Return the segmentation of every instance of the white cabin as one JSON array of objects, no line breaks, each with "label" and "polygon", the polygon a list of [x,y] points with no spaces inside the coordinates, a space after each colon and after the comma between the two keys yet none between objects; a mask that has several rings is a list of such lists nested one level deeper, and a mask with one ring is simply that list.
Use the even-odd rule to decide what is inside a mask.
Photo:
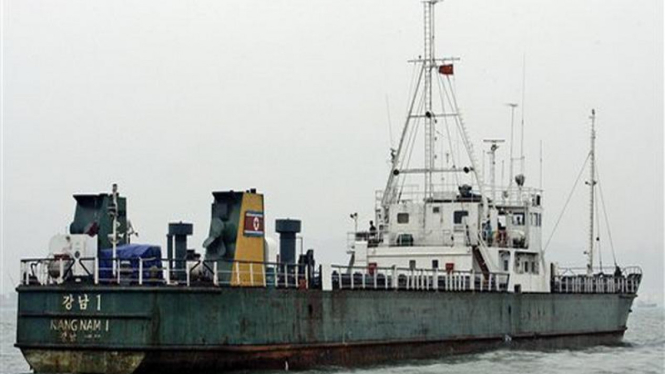
[{"label": "white cabin", "polygon": [[507,274],[509,279],[508,290],[530,292],[550,292],[550,270],[543,260],[542,245],[542,195],[540,190],[524,188],[515,188],[506,194],[509,198],[496,203],[489,201],[488,215],[483,215],[483,200],[471,191],[442,194],[430,199],[419,199],[419,194],[405,195],[396,203],[390,204],[384,215],[380,206],[380,199],[377,200],[376,231],[361,231],[353,233],[349,249],[353,256],[353,265],[384,268],[393,267],[413,269],[438,269],[442,271],[470,271],[481,273]]}]

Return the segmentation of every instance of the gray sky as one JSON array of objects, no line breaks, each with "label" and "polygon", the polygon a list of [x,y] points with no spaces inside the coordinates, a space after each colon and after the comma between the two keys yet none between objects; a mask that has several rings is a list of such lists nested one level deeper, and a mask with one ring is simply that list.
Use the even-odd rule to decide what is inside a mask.
[{"label": "gray sky", "polygon": [[[141,235],[140,241],[163,245],[168,221],[187,220],[196,224],[190,246],[200,248],[208,229],[211,191],[255,187],[265,193],[270,233],[274,217],[302,217],[306,246],[315,248],[318,260],[345,263],[345,233],[354,227],[347,214],[358,210],[363,224],[373,217],[374,191],[385,186],[390,142],[386,100],[389,104],[394,143],[404,118],[411,68],[405,61],[422,53],[422,6],[417,0],[253,1],[3,1],[2,226],[2,293],[11,289],[18,278],[19,257],[46,255],[50,236],[64,232],[74,215],[74,193],[107,191],[114,181],[129,199],[129,216]],[[659,0],[448,0],[437,6],[437,49],[441,55],[462,57],[454,72],[459,102],[478,148],[482,138],[509,137],[509,112],[504,103],[521,101],[522,59],[526,56],[526,126],[527,184],[537,185],[539,141],[544,142],[545,240],[555,221],[588,151],[588,117],[591,107],[598,111],[598,162],[618,259],[622,265],[640,264],[646,273],[644,293],[663,294],[663,2]],[[548,251],[548,260],[583,265],[586,240],[587,195],[582,188],[576,194]],[[603,257],[611,263],[607,241]]]}]

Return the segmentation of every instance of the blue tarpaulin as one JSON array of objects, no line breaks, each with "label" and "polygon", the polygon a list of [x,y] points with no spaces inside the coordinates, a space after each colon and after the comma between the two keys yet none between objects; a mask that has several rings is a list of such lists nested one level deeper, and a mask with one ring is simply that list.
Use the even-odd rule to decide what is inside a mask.
[{"label": "blue tarpaulin", "polygon": [[[127,274],[127,268],[131,267],[131,279],[139,279],[139,258],[143,259],[143,280],[147,283],[149,280],[162,279],[161,249],[158,245],[140,244],[129,244],[116,247],[116,256],[123,268],[122,278],[128,278],[130,274]],[[100,281],[107,281],[115,278],[112,273],[113,265],[112,261],[113,253],[113,249],[103,249],[99,251],[99,273]]]}]

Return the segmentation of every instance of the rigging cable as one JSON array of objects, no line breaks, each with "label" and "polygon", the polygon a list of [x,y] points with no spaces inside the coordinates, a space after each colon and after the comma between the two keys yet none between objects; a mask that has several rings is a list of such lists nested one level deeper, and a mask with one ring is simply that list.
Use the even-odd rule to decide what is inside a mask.
[{"label": "rigging cable", "polygon": [[[447,80],[451,93],[449,100],[452,99],[451,105],[455,111],[455,117],[457,126],[458,134],[465,149],[475,177],[479,190],[482,191],[484,182],[480,179],[474,155],[473,144],[470,138],[468,131],[463,123],[459,107],[455,96],[450,78],[448,76],[446,80]],[[459,142],[458,145],[458,158],[459,154]]]},{"label": "rigging cable", "polygon": [[598,202],[594,202],[595,214],[597,231],[596,232],[596,236],[595,240],[597,245],[597,249],[599,257],[599,262],[600,272],[603,273],[602,254],[601,250],[600,233],[600,224],[599,211],[598,213],[599,207],[597,203]]},{"label": "rigging cable", "polygon": [[[448,124],[447,116],[443,116],[446,129],[448,144],[449,144],[450,156],[453,162],[453,166],[456,168],[458,166],[456,157],[453,151],[452,139],[450,131],[449,122]],[[441,102],[442,108],[445,108],[445,104],[444,97],[448,96],[447,92],[440,76],[439,76],[437,81],[439,88],[441,91]],[[459,176],[457,172],[453,173],[456,185],[458,186],[460,185]],[[451,107],[453,114],[455,109]]]},{"label": "rigging cable", "polygon": [[412,95],[415,95],[414,86],[417,80],[419,83],[420,74],[422,74],[422,70],[418,76],[418,80],[416,77],[416,70],[417,64],[413,64],[413,68],[412,75],[409,87],[406,105],[405,111],[409,114],[409,109]]},{"label": "rigging cable", "polygon": [[579,182],[584,171],[586,165],[590,157],[591,153],[588,153],[580,171],[567,199],[561,212],[549,237],[544,248],[543,249],[543,253],[546,251],[553,236],[562,218],[567,206],[571,199],[576,187]]},{"label": "rigging cable", "polygon": [[617,263],[616,258],[609,222],[607,214],[607,211],[605,206],[603,193],[599,175],[598,165],[596,165],[596,179],[598,183],[600,198],[603,210],[605,221],[605,223],[611,250],[615,267],[617,267]]},{"label": "rigging cable", "polygon": [[390,113],[390,108],[388,95],[386,94],[385,98],[386,104],[387,116],[388,122],[389,138],[391,151],[391,153],[394,148],[394,142],[392,129],[392,125]]},{"label": "rigging cable", "polygon": [[[455,123],[457,131],[456,135],[459,136],[458,109],[449,98],[453,95],[452,88],[449,95],[442,77],[439,77],[442,83],[442,87],[445,94],[445,98],[452,112],[452,114],[455,119]],[[459,139],[456,137],[455,141],[457,153],[457,157],[455,157],[455,150],[450,140],[452,140],[448,126],[446,121],[447,126],[447,130],[449,139],[450,153],[454,163],[455,168],[459,167],[458,162],[461,163],[461,158],[459,154]],[[458,173],[454,173],[457,186],[460,186],[460,182]],[[443,96],[442,99],[443,102]]]},{"label": "rigging cable", "polygon": [[[420,120],[417,118],[414,122],[414,124],[411,129],[407,143],[407,157],[403,159],[403,161],[400,166],[400,169],[407,167],[410,163],[413,152],[415,141],[416,141],[419,128]],[[407,178],[401,178],[401,183],[399,189],[399,194],[400,198]],[[416,111],[416,113],[420,113],[424,105],[424,97],[423,95]]]}]

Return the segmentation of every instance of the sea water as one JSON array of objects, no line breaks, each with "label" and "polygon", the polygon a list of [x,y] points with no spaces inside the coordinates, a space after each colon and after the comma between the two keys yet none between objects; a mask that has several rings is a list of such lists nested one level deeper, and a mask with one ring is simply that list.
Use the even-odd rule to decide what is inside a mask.
[{"label": "sea water", "polygon": [[[649,308],[634,307],[628,321],[628,328],[622,344],[615,346],[599,346],[570,350],[532,350],[502,349],[483,353],[449,356],[439,359],[404,362],[359,369],[334,368],[299,372],[304,374],[325,373],[342,374],[346,373],[363,374],[439,374],[443,373],[470,374],[492,373],[496,374],[535,373],[539,374],[610,373],[665,373],[665,309],[657,307]],[[0,335],[1,339],[0,354],[0,373],[7,374],[30,373],[29,368],[18,349],[14,347],[16,332],[16,307],[3,307],[0,311]]]}]

